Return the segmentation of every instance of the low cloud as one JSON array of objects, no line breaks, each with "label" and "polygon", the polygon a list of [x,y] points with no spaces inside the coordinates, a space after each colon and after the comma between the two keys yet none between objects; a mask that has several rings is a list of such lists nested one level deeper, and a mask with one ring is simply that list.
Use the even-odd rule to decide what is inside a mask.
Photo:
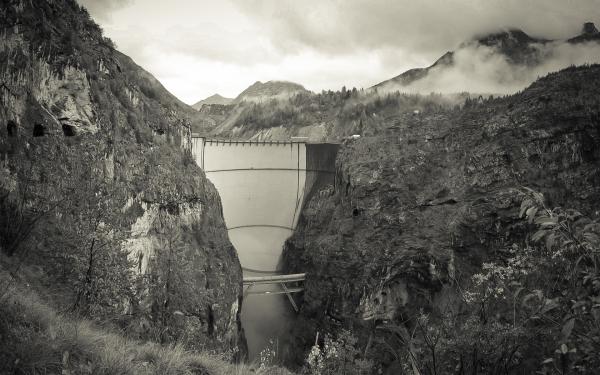
[{"label": "low cloud", "polygon": [[[183,0],[76,0],[86,7],[120,49],[153,74],[179,97],[190,103],[216,92],[234,97],[252,82],[276,79],[295,81],[314,91],[347,87],[368,87],[397,75],[410,68],[428,65],[447,51],[456,49],[459,44],[475,35],[509,27],[521,28],[532,36],[559,39],[577,35],[584,21],[600,21],[600,8],[597,0],[356,0],[226,0],[210,2]],[[485,54],[475,54],[478,59],[486,60]],[[449,85],[456,81],[449,79]]]},{"label": "low cloud", "polygon": [[527,66],[511,64],[506,58],[489,47],[472,45],[458,50],[454,55],[454,64],[450,66],[433,67],[426,77],[405,87],[392,85],[385,86],[384,91],[397,90],[408,92],[427,93],[434,92],[449,93],[467,92],[489,94],[511,94],[523,89],[540,77],[552,72],[574,65],[600,63],[600,44],[593,42],[573,45],[565,42],[556,42],[536,45],[542,60],[541,64],[533,66]]},{"label": "low cloud", "polygon": [[273,43],[279,48],[290,53],[306,47],[325,53],[335,54],[352,53],[357,50],[372,51],[382,49],[399,49],[416,54],[424,54],[431,60],[447,50],[453,49],[460,43],[476,34],[492,32],[505,27],[519,27],[531,34],[552,38],[565,38],[577,34],[583,22],[600,20],[600,8],[597,0],[527,0],[489,0],[485,1],[467,0],[406,0],[402,1],[366,0],[327,1],[319,0],[233,0],[243,13],[261,23],[270,33]]},{"label": "low cloud", "polygon": [[179,25],[171,27],[159,40],[155,41],[164,47],[165,52],[176,53],[203,58],[209,60],[218,61],[231,64],[235,63],[248,65],[268,61],[275,64],[282,56],[272,46],[269,40],[248,30],[231,30],[214,23],[192,25]]}]

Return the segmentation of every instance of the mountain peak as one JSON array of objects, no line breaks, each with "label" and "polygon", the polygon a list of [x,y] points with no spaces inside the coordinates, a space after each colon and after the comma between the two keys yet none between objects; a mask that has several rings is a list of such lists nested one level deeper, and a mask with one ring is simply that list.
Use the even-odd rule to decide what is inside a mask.
[{"label": "mountain peak", "polygon": [[478,36],[473,40],[481,45],[490,46],[506,46],[511,45],[524,44],[534,42],[538,40],[530,36],[522,30],[517,28],[509,28]]},{"label": "mountain peak", "polygon": [[289,97],[297,93],[307,91],[303,86],[293,82],[272,80],[265,82],[257,81],[242,92],[235,100],[235,102],[246,101],[258,101]]},{"label": "mountain peak", "polygon": [[589,42],[594,41],[600,41],[600,33],[593,22],[584,22],[582,29],[581,34],[575,37],[568,40],[568,42],[573,44]]},{"label": "mountain peak", "polygon": [[203,105],[215,105],[213,104],[225,105],[230,104],[233,100],[234,99],[224,97],[217,93],[216,93],[211,96],[204,99],[192,105],[192,107],[196,109],[196,110],[200,110]]},{"label": "mountain peak", "polygon": [[592,22],[587,22],[583,24],[581,35],[582,34],[588,35],[591,34],[596,34],[599,32],[594,23]]}]

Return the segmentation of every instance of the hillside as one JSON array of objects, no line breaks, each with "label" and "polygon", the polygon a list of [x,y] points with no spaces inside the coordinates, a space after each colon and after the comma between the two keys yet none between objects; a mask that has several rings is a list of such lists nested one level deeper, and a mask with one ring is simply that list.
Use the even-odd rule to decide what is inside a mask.
[{"label": "hillside", "polygon": [[234,103],[239,103],[244,101],[249,102],[266,102],[275,99],[286,99],[299,93],[303,93],[308,91],[302,86],[293,82],[279,81],[268,81],[264,83],[259,81],[257,81],[243,91],[234,99]]},{"label": "hillside", "polygon": [[[568,66],[600,62],[600,46],[597,42],[599,34],[592,23],[586,23],[580,35],[567,41],[555,41],[530,36],[521,30],[514,29],[478,36],[461,44],[457,50],[446,53],[429,67],[412,69],[366,90],[346,89],[316,93],[300,91],[290,97],[280,97],[276,100],[241,101],[230,105],[204,109],[203,114],[210,136],[225,138],[264,140],[287,140],[291,137],[305,137],[311,141],[338,141],[350,135],[368,133],[385,121],[380,117],[374,117],[375,110],[385,107],[384,116],[394,116],[396,111],[408,113],[433,106],[451,107],[462,104],[467,97],[488,97],[492,94],[511,94],[521,90],[541,76]],[[264,84],[257,83],[245,91],[262,92]]]},{"label": "hillside", "polygon": [[[204,352],[186,350],[181,344],[165,345],[124,336],[115,329],[100,326],[94,322],[57,310],[43,301],[35,290],[30,285],[17,282],[9,292],[0,295],[0,311],[2,315],[0,322],[0,337],[3,341],[0,352],[0,374],[25,373],[73,374],[172,375],[246,375],[254,374],[271,375],[291,375],[291,373],[279,367],[271,366],[259,369],[252,365],[231,363],[231,353]],[[4,284],[10,277],[0,270],[0,283]],[[10,352],[5,348],[10,342]]]},{"label": "hillside", "polygon": [[[241,267],[227,235],[218,193],[190,156],[190,134],[197,112],[174,97],[153,77],[115,49],[86,11],[73,0],[8,0],[0,9],[0,124],[0,213],[0,237],[1,267],[17,275],[21,269],[35,270],[33,278],[22,281],[37,284],[41,300],[53,309],[72,312],[75,316],[114,326],[133,339],[153,340],[163,344],[178,343],[188,349],[229,351],[242,358],[245,352],[245,342],[239,320],[241,297]],[[10,353],[15,342],[2,339],[2,353]],[[13,287],[2,284],[2,294]],[[32,364],[19,362],[24,368]]]},{"label": "hillside", "polygon": [[[500,301],[518,298],[508,293],[522,286],[519,301],[534,289],[529,283],[539,280],[540,293],[564,307],[563,314],[571,314],[569,298],[560,297],[567,289],[561,281],[560,264],[574,264],[578,255],[547,255],[542,241],[543,256],[532,264],[541,265],[546,258],[554,271],[545,271],[532,280],[535,268],[527,268],[530,278],[524,276],[517,285],[500,284],[508,294],[471,304],[467,292],[473,287],[471,276],[479,273],[479,283],[487,272],[511,272],[515,255],[524,262],[536,242],[528,222],[519,217],[525,186],[543,193],[547,206],[577,210],[585,219],[573,227],[597,228],[600,193],[600,95],[600,65],[565,69],[541,79],[519,94],[480,101],[468,100],[463,108],[432,107],[418,113],[406,112],[390,116],[374,111],[383,124],[357,140],[347,141],[337,159],[336,185],[315,195],[303,211],[299,228],[285,246],[286,272],[308,272],[299,320],[291,341],[309,350],[317,333],[336,335],[348,328],[358,337],[357,346],[389,375],[399,373],[411,365],[426,371],[437,364],[439,373],[452,373],[457,367],[466,372],[490,373],[507,361],[507,373],[532,373],[541,368],[544,358],[551,358],[560,343],[586,351],[586,338],[578,333],[567,340],[561,334],[563,315],[551,315],[558,323],[527,319],[538,312],[513,308],[526,316],[523,324],[512,330],[522,317]],[[589,372],[597,367],[598,357],[581,355],[574,360]],[[593,327],[594,314],[577,315],[576,327]],[[439,343],[431,360],[431,339]],[[582,285],[583,269],[573,282]],[[508,360],[505,349],[519,354]],[[590,329],[589,335],[597,337],[597,329]],[[591,249],[599,244],[590,237]],[[593,301],[599,290],[590,290]]]},{"label": "hillside", "polygon": [[256,103],[248,103],[232,106],[221,112],[224,116],[219,118],[213,116],[217,125],[211,132],[212,136],[225,138],[263,140],[288,140],[292,137],[304,137],[313,142],[331,141],[338,142],[345,137],[355,134],[369,134],[384,125],[385,117],[398,115],[398,113],[410,113],[440,106],[449,107],[463,103],[468,94],[442,96],[437,94],[423,96],[396,92],[384,95],[357,89],[348,90],[344,88],[340,91],[324,91],[318,94],[308,93],[301,93],[285,100]]},{"label": "hillside", "polygon": [[218,94],[214,94],[214,95],[199,101],[193,105],[191,106],[195,109],[199,111],[204,105],[227,105],[233,102],[234,99],[230,98],[226,98]]}]

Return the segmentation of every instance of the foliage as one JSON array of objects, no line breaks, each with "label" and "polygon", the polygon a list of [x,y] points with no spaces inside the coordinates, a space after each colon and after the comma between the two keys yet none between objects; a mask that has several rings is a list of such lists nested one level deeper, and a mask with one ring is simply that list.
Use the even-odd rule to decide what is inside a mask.
[{"label": "foliage", "polygon": [[348,91],[344,88],[340,91],[324,91],[318,94],[308,93],[301,93],[284,100],[272,100],[262,103],[243,104],[243,109],[240,115],[235,121],[235,126],[241,127],[245,130],[259,130],[282,126],[286,128],[296,128],[313,125],[326,124],[338,124],[345,132],[362,133],[367,128],[375,127],[388,116],[397,115],[398,111],[409,112],[416,110],[427,112],[437,111],[452,106],[452,101],[445,99],[440,95],[433,94],[425,96],[396,92],[384,94],[354,89]]},{"label": "foliage", "polygon": [[0,10],[0,24],[5,25],[6,29],[13,26],[20,26],[31,46],[32,50],[45,57],[60,74],[65,65],[83,65],[89,67],[96,62],[86,54],[82,45],[93,42],[100,55],[113,46],[112,41],[102,36],[102,30],[91,18],[87,10],[79,5],[73,0],[63,0],[54,2],[46,1],[36,2],[35,6],[27,6],[25,0],[9,0]]},{"label": "foliage", "polygon": [[270,367],[274,365],[277,357],[277,350],[275,341],[271,338],[268,343],[264,349],[260,351],[259,358],[259,369],[263,370]]},{"label": "foliage", "polygon": [[396,327],[395,332],[404,349],[405,372],[414,374],[477,373],[502,374],[525,373],[558,374],[593,373],[600,365],[600,275],[598,268],[598,252],[600,248],[600,224],[585,217],[577,211],[558,207],[553,209],[546,208],[542,194],[526,188],[522,193],[521,215],[531,226],[530,244],[523,247],[514,245],[498,255],[496,259],[483,264],[480,272],[474,275],[466,290],[458,288],[463,302],[457,306],[449,306],[439,315],[422,313],[414,319],[411,333],[406,329]]},{"label": "foliage", "polygon": [[312,375],[335,375],[339,374],[352,375],[371,374],[373,366],[371,362],[363,358],[357,347],[358,340],[348,330],[341,330],[335,340],[326,334],[322,347],[317,343],[312,347],[306,360],[306,364],[305,373]]},{"label": "foliage", "polygon": [[[0,189],[0,204],[2,208],[0,235],[3,253],[14,256],[22,262],[37,264],[45,269],[56,289],[68,289],[73,308],[89,316],[102,319],[123,311],[131,296],[131,278],[129,262],[121,244],[125,234],[120,223],[120,209],[124,204],[125,198],[123,186],[105,176],[103,160],[106,151],[98,141],[81,136],[79,140],[82,147],[76,147],[57,138],[51,137],[29,141],[28,147],[15,148],[16,155],[8,162],[6,172],[10,178]],[[11,271],[16,272],[21,263],[17,262],[17,268]]]},{"label": "foliage", "polygon": [[[159,375],[190,375],[194,374],[217,375],[291,375],[283,369],[270,367],[260,371],[256,371],[243,364],[233,364],[207,352],[188,352],[180,345],[168,345],[162,346],[155,343],[139,341],[124,337],[86,320],[68,313],[59,313],[42,301],[38,294],[21,282],[13,280],[14,290],[0,299],[0,374],[79,374],[110,375],[114,374]],[[0,268],[0,281],[7,277],[6,272]]]}]

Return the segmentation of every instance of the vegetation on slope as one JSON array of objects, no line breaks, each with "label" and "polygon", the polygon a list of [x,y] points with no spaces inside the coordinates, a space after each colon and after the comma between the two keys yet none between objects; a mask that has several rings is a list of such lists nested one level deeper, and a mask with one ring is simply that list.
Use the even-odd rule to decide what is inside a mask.
[{"label": "vegetation on slope", "polygon": [[[308,271],[299,319],[294,334],[294,344],[304,346],[306,354],[313,345],[316,333],[336,335],[341,329],[349,329],[356,338],[359,351],[388,374],[405,373],[438,374],[451,372],[466,373],[532,373],[541,369],[543,360],[554,359],[554,350],[563,348],[560,335],[571,302],[561,297],[580,295],[587,301],[586,311],[594,307],[597,290],[582,291],[590,286],[582,275],[566,277],[564,266],[596,273],[591,257],[598,249],[571,249],[556,241],[550,253],[533,240],[537,229],[518,217],[523,185],[544,193],[546,207],[562,207],[576,210],[597,222],[600,197],[598,87],[599,65],[568,68],[539,80],[520,94],[489,100],[468,100],[463,107],[381,116],[379,125],[367,135],[347,142],[338,155],[336,186],[315,195],[303,211],[298,230],[286,245],[285,256],[289,272]],[[501,334],[509,329],[496,323],[513,324],[511,293],[499,297],[507,306],[489,305],[482,312],[478,303],[470,304],[461,297],[466,289],[474,293],[472,275],[490,272],[484,264],[506,264],[517,254],[528,257],[535,265],[529,272],[540,279],[514,279],[523,284],[522,297],[541,289],[544,294],[520,310],[521,316],[532,316],[540,302],[560,297],[562,306],[553,311],[552,323],[529,318],[515,322],[525,334],[505,346]],[[441,334],[427,335],[427,326],[438,330],[443,325],[464,324],[463,318],[477,324],[456,333],[464,346],[459,348],[450,341],[441,354]],[[575,365],[592,372],[594,346],[570,335],[566,347],[584,352]],[[594,316],[591,312],[580,321],[586,332],[593,332]],[[548,258],[561,247],[575,258]],[[577,261],[587,250],[589,265]],[[548,336],[534,334],[540,326],[548,332]],[[417,369],[403,368],[413,360]],[[435,361],[431,356],[430,345],[435,345]],[[509,353],[516,348],[517,359]],[[487,350],[473,355],[475,349]]]},{"label": "vegetation on slope", "polygon": [[166,345],[177,343],[188,349],[234,351],[243,357],[245,344],[239,322],[241,267],[227,235],[217,192],[194,161],[189,152],[190,119],[186,114],[196,112],[179,102],[150,75],[112,47],[84,9],[73,0],[36,1],[10,0],[0,8],[0,69],[1,73],[0,145],[0,252],[12,258],[16,266],[9,271],[17,275],[22,267],[35,267],[44,294],[57,303],[52,307],[69,313],[69,317],[108,323],[131,338],[155,341]]},{"label": "vegetation on slope", "polygon": [[245,103],[239,104],[240,112],[236,118],[232,118],[233,123],[226,132],[220,132],[216,129],[218,136],[231,136],[249,138],[261,131],[280,127],[285,129],[287,137],[300,134],[302,128],[307,127],[324,126],[327,132],[323,140],[339,141],[343,137],[354,134],[372,134],[389,117],[396,116],[400,113],[429,112],[460,104],[469,96],[466,94],[449,97],[433,94],[425,96],[395,92],[381,95],[374,91],[367,92],[354,88],[348,91],[345,87],[338,91],[324,91],[318,94],[308,93],[299,93],[287,99],[272,100],[260,103]]},{"label": "vegetation on slope", "polygon": [[[150,341],[142,341],[125,337],[107,322],[101,323],[85,320],[69,312],[58,312],[54,303],[45,302],[40,296],[40,285],[30,284],[23,279],[14,279],[4,268],[15,268],[13,260],[2,257],[0,271],[0,374],[89,374],[99,375],[130,374],[183,375],[187,374],[204,375],[243,375],[247,374],[278,375],[290,374],[283,369],[269,366],[252,366],[241,364],[232,364],[230,357],[223,353],[190,351],[180,344],[161,345]],[[28,274],[38,280],[31,268],[26,268]]]}]

